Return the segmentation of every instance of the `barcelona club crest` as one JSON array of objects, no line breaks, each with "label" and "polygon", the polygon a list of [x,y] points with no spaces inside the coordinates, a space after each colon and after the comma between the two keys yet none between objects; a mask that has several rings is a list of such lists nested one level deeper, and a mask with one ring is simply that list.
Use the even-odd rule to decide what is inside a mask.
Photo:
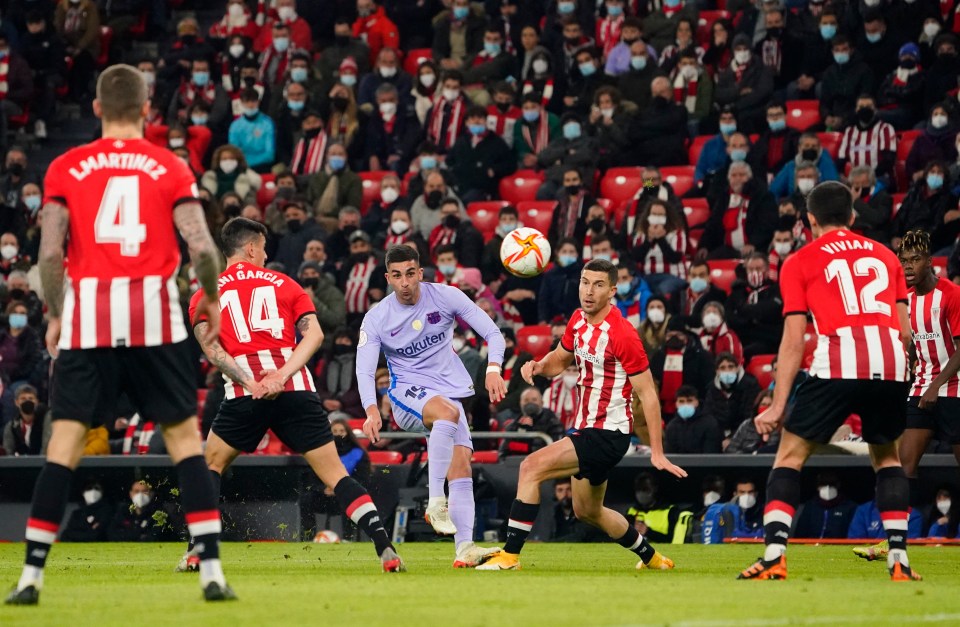
[{"label": "barcelona club crest", "polygon": [[426,319],[429,324],[437,324],[441,322],[441,317],[440,313],[435,311],[427,314]]}]

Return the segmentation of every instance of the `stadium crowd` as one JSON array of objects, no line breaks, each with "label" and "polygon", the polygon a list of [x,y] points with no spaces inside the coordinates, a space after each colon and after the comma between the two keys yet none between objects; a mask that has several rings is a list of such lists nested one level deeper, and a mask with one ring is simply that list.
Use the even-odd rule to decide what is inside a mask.
[{"label": "stadium crowd", "polygon": [[[855,192],[856,230],[895,248],[907,229],[930,231],[939,270],[960,283],[960,39],[960,4],[927,0],[728,0],[485,0],[228,1],[212,15],[206,3],[158,0],[10,2],[0,21],[0,132],[5,154],[0,177],[0,273],[3,277],[0,352],[2,449],[9,455],[40,455],[50,429],[46,409],[50,361],[43,346],[45,304],[37,270],[43,163],[33,163],[31,151],[9,143],[8,132],[25,131],[38,142],[56,137],[65,103],[79,103],[87,117],[96,70],[119,60],[141,69],[153,101],[145,136],[179,155],[194,170],[213,233],[232,216],[252,217],[269,227],[269,268],[293,275],[312,297],[327,339],[312,368],[324,405],[334,418],[363,417],[355,375],[357,332],[362,316],[388,293],[382,260],[387,246],[405,242],[419,249],[427,280],[459,286],[504,330],[508,398],[492,407],[483,391],[484,348],[471,333],[458,331],[453,345],[478,383],[468,408],[475,429],[543,431],[557,439],[574,424],[576,370],[529,388],[518,375],[521,364],[546,352],[578,305],[579,271],[590,258],[608,258],[620,267],[616,304],[637,329],[648,351],[666,422],[666,453],[773,452],[776,441],[760,441],[750,420],[769,403],[782,320],[776,268],[811,239],[804,199],[818,182],[843,179]],[[536,226],[551,240],[553,261],[541,277],[523,279],[505,273],[498,254],[502,239],[519,226]],[[129,413],[90,433],[88,454],[155,452],[161,444],[149,424]],[[205,365],[197,349],[199,399],[207,429],[223,393],[222,379]],[[183,305],[198,287],[187,264],[180,283]],[[537,443],[508,441],[499,455],[527,454]],[[383,412],[390,414],[385,368],[376,377]],[[835,440],[856,441],[859,425],[854,415]],[[158,57],[137,52],[143,39],[160,44]],[[279,442],[264,441],[261,452],[284,452]],[[410,452],[386,441],[368,449]],[[810,325],[807,359],[817,341]]]}]

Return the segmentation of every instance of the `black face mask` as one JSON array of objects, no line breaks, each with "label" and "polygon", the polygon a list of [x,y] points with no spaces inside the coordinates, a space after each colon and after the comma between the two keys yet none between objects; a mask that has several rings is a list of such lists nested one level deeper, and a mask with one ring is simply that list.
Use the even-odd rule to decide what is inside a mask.
[{"label": "black face mask", "polygon": [[320,127],[312,129],[304,130],[303,132],[305,137],[309,139],[313,139],[317,137],[322,129]]},{"label": "black face mask", "polygon": [[354,225],[347,225],[342,228],[341,231],[345,238],[349,238],[352,233],[358,230],[358,227]]},{"label": "black face mask", "polygon": [[628,47],[639,40],[640,38],[636,37],[638,38],[624,38],[623,41]]},{"label": "black face mask", "polygon": [[801,156],[804,161],[816,162],[818,159],[818,151],[815,149],[806,149],[801,152]]},{"label": "black face mask", "polygon": [[861,188],[860,195],[862,199],[866,199],[870,196],[871,188],[869,187]]},{"label": "black face mask", "polygon": [[669,100],[661,96],[655,96],[652,100],[653,107],[660,108],[666,107],[669,104]]},{"label": "black face mask", "polygon": [[187,45],[194,44],[197,40],[197,35],[184,35],[180,37],[181,42]]},{"label": "black face mask", "polygon": [[773,28],[768,28],[766,32],[771,38],[775,39],[779,39],[783,33],[783,29],[778,27]]},{"label": "black face mask", "polygon": [[605,223],[603,219],[596,218],[588,222],[588,228],[595,233],[601,232],[605,227]]},{"label": "black face mask", "polygon": [[521,409],[523,415],[528,416],[532,418],[539,416],[542,410],[541,407],[533,403],[529,403],[524,405]]},{"label": "black face mask", "polygon": [[464,295],[468,297],[471,301],[475,300],[476,296],[476,292],[472,290],[466,290],[464,289],[460,291],[462,291]]},{"label": "black face mask", "polygon": [[21,413],[27,415],[31,415],[35,412],[36,408],[36,402],[28,400],[21,403],[20,408]]},{"label": "black face mask", "polygon": [[224,213],[228,216],[233,217],[239,216],[241,209],[240,204],[231,203],[223,206]]},{"label": "black face mask", "polygon": [[341,47],[345,47],[350,44],[351,38],[349,35],[335,35],[335,42],[336,46]]},{"label": "black face mask", "polygon": [[908,58],[900,62],[900,67],[908,70],[916,68],[917,64],[916,60]]},{"label": "black face mask", "polygon": [[648,187],[645,185],[642,190],[641,195],[646,196],[655,196],[659,193],[660,185],[652,186]]},{"label": "black face mask", "polygon": [[665,346],[670,349],[675,350],[680,350],[686,347],[686,341],[682,337],[678,337],[674,336],[676,337],[672,337],[665,342]]},{"label": "black face mask", "polygon": [[9,291],[8,296],[11,301],[22,301],[26,297],[26,293],[22,289],[17,288]]},{"label": "black face mask", "polygon": [[256,77],[251,76],[247,76],[242,78],[245,87],[251,88],[255,86],[256,82]]},{"label": "black face mask", "polygon": [[856,113],[857,120],[862,124],[868,124],[872,122],[875,116],[875,110],[871,107],[866,107],[857,110]]},{"label": "black face mask", "polygon": [[342,96],[336,96],[332,98],[332,104],[335,110],[342,112],[345,110],[349,102],[347,98]]},{"label": "black face mask", "polygon": [[572,497],[565,497],[559,501],[560,505],[565,509],[572,509],[573,504],[572,503]]},{"label": "black face mask", "polygon": [[334,355],[345,355],[349,354],[353,352],[353,347],[349,345],[336,344],[334,347]]},{"label": "black face mask", "polygon": [[455,229],[459,226],[460,222],[460,218],[455,215],[446,215],[443,221],[443,227],[450,229]]},{"label": "black face mask", "polygon": [[501,112],[506,113],[510,108],[512,103],[508,102],[499,102],[495,104],[497,105],[496,106]]},{"label": "black face mask", "polygon": [[291,219],[286,222],[288,228],[290,232],[296,233],[301,229],[302,225],[302,221],[298,219]]},{"label": "black face mask", "polygon": [[319,277],[309,277],[301,280],[301,283],[304,288],[316,289],[319,284]]},{"label": "black face mask", "polygon": [[439,206],[443,198],[442,192],[438,190],[435,190],[428,193],[425,198],[425,202],[428,208],[433,209],[437,209]]},{"label": "black face mask", "polygon": [[578,183],[577,185],[568,185],[564,186],[566,193],[572,196],[580,192],[581,187]]},{"label": "black face mask", "polygon": [[25,169],[22,163],[16,162],[10,165],[7,169],[10,174],[16,177],[20,177],[23,176]]},{"label": "black face mask", "polygon": [[573,47],[577,46],[580,42],[580,38],[579,37],[575,37],[573,38],[565,38],[565,41],[567,45]]}]

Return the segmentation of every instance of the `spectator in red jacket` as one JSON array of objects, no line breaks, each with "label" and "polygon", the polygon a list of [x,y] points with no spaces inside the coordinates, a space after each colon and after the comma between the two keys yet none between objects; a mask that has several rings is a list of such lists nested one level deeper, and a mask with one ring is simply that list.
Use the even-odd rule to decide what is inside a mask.
[{"label": "spectator in red jacket", "polygon": [[299,16],[296,11],[296,0],[277,0],[276,7],[276,17],[269,17],[261,29],[254,43],[254,50],[259,53],[271,46],[273,42],[273,24],[282,23],[288,26],[290,34],[291,43],[294,48],[307,51],[312,51],[313,45],[310,26],[305,19]]},{"label": "spectator in red jacket", "polygon": [[252,41],[257,38],[260,31],[260,27],[256,23],[252,14],[244,0],[228,0],[225,15],[220,21],[212,25],[208,31],[210,39],[223,41],[236,35],[245,37]]},{"label": "spectator in red jacket", "polygon": [[380,6],[377,0],[357,0],[357,9],[359,16],[353,25],[353,37],[361,39],[368,46],[370,53],[370,64],[373,65],[380,50],[385,47],[399,49],[400,45],[398,28],[387,16],[384,8]]}]

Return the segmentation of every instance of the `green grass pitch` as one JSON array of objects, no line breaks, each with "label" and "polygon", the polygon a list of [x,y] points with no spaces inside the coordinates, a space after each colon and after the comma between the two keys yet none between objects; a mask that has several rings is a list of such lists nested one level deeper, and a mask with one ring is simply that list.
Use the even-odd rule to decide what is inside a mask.
[{"label": "green grass pitch", "polygon": [[[736,581],[734,576],[760,553],[759,546],[664,546],[665,552],[678,563],[673,572],[635,571],[633,557],[614,544],[530,544],[524,552],[521,572],[452,571],[452,546],[448,543],[405,544],[399,547],[410,571],[400,575],[382,574],[370,544],[227,543],[221,548],[226,573],[241,600],[224,605],[202,602],[196,574],[177,574],[172,571],[184,547],[174,544],[63,544],[54,546],[39,607],[0,607],[0,625],[60,626],[111,625],[241,625],[406,626],[570,625],[601,626],[658,625],[721,627],[781,625],[861,625],[960,624],[960,548],[912,547],[911,562],[927,579],[921,583],[890,583],[883,564],[855,559],[849,547],[792,546],[789,552],[790,580],[777,582]],[[0,585],[12,585],[19,576],[23,544],[4,544],[0,546]]]}]

